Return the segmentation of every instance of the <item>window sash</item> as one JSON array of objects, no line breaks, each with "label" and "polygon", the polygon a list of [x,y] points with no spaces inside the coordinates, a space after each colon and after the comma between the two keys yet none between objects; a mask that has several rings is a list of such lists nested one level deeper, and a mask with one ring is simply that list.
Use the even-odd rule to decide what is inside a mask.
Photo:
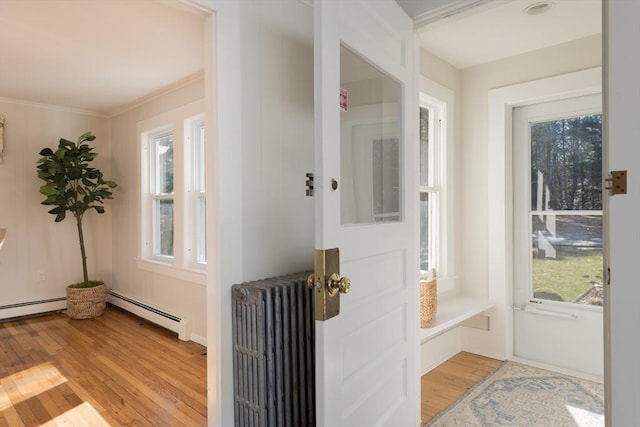
[{"label": "window sash", "polygon": [[173,130],[168,130],[163,132],[150,135],[151,155],[152,157],[151,161],[152,171],[151,182],[152,194],[158,195],[161,194],[173,194],[174,192],[174,149],[174,135]]},{"label": "window sash", "polygon": [[[153,256],[170,259],[174,257],[174,247],[175,225],[174,217],[175,215],[175,203],[173,197],[165,196],[152,198],[153,243]],[[168,209],[169,205],[172,208]]]},{"label": "window sash", "polygon": [[420,242],[420,269],[424,271],[429,271],[433,268],[439,268],[440,264],[440,211],[440,191],[420,191],[420,209],[421,219]]},{"label": "window sash", "polygon": [[440,259],[443,248],[441,244],[441,218],[442,213],[440,200],[441,196],[443,179],[441,175],[444,171],[442,155],[443,151],[441,147],[444,143],[440,128],[442,124],[440,109],[425,105],[420,105],[420,143],[421,147],[420,164],[420,193],[421,215],[420,248],[420,260],[421,270],[442,269]]},{"label": "window sash", "polygon": [[193,190],[200,193],[204,193],[206,190],[206,179],[205,146],[206,137],[204,118],[202,118],[192,123],[192,146],[193,154],[192,158],[193,176]]},{"label": "window sash", "polygon": [[201,264],[206,264],[207,260],[206,243],[206,197],[204,193],[199,193],[196,199],[196,228],[195,226],[196,234],[196,263]]},{"label": "window sash", "polygon": [[151,215],[150,219],[152,224],[151,236],[152,257],[164,260],[171,260],[175,257],[174,246],[176,205],[174,198],[174,187],[175,181],[174,166],[175,158],[174,131],[171,127],[151,133],[147,136],[149,152],[149,190],[150,194],[149,201]]},{"label": "window sash", "polygon": [[206,264],[206,165],[205,152],[206,134],[204,116],[200,115],[185,120],[185,134],[189,136],[189,147],[190,153],[186,157],[191,163],[186,167],[191,169],[188,195],[189,199],[188,215],[189,221],[187,225],[190,238],[187,251],[188,259],[186,260],[189,265],[196,268],[203,268]]}]

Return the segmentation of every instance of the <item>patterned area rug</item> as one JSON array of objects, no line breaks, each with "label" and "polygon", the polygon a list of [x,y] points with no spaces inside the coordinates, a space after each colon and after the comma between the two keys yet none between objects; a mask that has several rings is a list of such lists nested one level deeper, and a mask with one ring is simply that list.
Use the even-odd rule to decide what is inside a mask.
[{"label": "patterned area rug", "polygon": [[507,362],[484,380],[471,389],[460,399],[426,425],[447,427],[452,426],[526,426],[581,427],[604,426],[604,385],[512,362]]}]

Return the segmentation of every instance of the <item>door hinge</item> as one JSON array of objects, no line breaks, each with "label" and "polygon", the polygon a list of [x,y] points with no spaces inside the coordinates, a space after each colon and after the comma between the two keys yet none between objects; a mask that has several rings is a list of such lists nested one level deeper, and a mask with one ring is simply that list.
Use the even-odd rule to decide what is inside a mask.
[{"label": "door hinge", "polygon": [[604,179],[607,182],[611,184],[605,187],[606,190],[609,190],[611,195],[622,194],[627,194],[627,173],[626,169],[621,171],[610,171],[610,177]]},{"label": "door hinge", "polygon": [[306,183],[305,181],[306,187],[306,196],[309,197],[313,197],[314,195],[314,174],[312,173],[306,173]]}]

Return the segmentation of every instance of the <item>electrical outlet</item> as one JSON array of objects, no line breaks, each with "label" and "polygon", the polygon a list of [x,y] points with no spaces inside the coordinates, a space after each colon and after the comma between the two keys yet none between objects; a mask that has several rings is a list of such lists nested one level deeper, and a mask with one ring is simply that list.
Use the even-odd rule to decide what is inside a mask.
[{"label": "electrical outlet", "polygon": [[41,282],[45,281],[45,274],[44,270],[39,270],[37,273],[37,280]]}]

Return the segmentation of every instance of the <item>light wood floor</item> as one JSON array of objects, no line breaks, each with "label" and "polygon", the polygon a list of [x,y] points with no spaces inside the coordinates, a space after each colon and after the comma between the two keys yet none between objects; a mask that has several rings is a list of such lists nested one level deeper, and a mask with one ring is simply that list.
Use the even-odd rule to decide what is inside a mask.
[{"label": "light wood floor", "polygon": [[[206,349],[198,344],[178,341],[176,335],[117,308],[109,305],[104,315],[97,319],[73,321],[60,314],[0,323],[0,427],[31,426],[202,426],[206,425]],[[422,377],[422,421],[427,422],[458,399],[470,388],[499,366],[500,361],[462,352]]]},{"label": "light wood floor", "polygon": [[501,361],[465,352],[461,352],[456,355],[433,370],[422,376],[421,381],[421,414],[422,422],[426,423],[461,397],[472,387],[483,379],[501,365]]},{"label": "light wood floor", "polygon": [[205,348],[195,343],[179,341],[176,335],[112,306],[108,306],[103,316],[89,320],[70,320],[63,314],[0,323],[0,427],[55,425],[76,426],[206,426],[207,401]]}]

